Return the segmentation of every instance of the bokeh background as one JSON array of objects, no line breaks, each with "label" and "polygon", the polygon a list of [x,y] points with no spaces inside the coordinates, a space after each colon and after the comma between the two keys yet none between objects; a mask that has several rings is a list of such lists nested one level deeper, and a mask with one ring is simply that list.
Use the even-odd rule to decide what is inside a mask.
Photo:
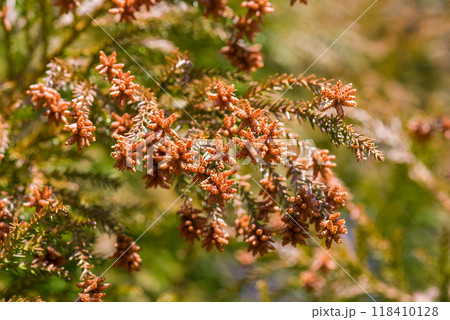
[{"label": "bokeh background", "polygon": [[[107,281],[114,284],[108,291],[107,301],[371,301],[364,290],[380,301],[449,301],[450,279],[450,136],[439,132],[426,133],[427,124],[450,115],[450,2],[445,0],[365,0],[310,0],[308,6],[296,4],[292,7],[285,1],[273,1],[276,11],[265,18],[264,29],[254,41],[261,44],[265,55],[265,67],[251,75],[255,80],[277,72],[315,74],[319,77],[339,79],[356,87],[358,108],[348,111],[348,119],[369,136],[375,137],[386,157],[382,164],[370,159],[359,164],[347,149],[333,147],[324,135],[305,124],[290,125],[305,139],[312,139],[319,148],[327,148],[337,156],[335,171],[352,194],[352,203],[343,214],[350,227],[342,245],[335,245],[328,251],[336,261],[331,260],[313,241],[301,248],[277,245],[279,250],[256,260],[246,253],[246,245],[240,240],[231,242],[224,253],[207,253],[197,244],[192,246],[179,239],[177,211],[182,203],[172,204],[177,196],[171,191],[145,190],[139,176],[113,171],[109,150],[96,143],[76,163],[78,170],[110,176],[110,180],[88,183],[75,180],[82,188],[81,197],[93,203],[102,201],[113,207],[118,207],[131,235],[138,237],[168,208],[163,217],[149,229],[139,241],[143,266],[140,272],[129,274],[113,267],[106,272]],[[201,11],[176,3],[172,6],[159,6],[152,11],[151,18],[133,25],[119,24],[109,25],[107,30],[151,74],[170,52],[176,47],[192,52],[196,66],[232,68],[219,52],[225,38],[216,22],[201,17]],[[75,300],[79,289],[59,278],[23,280],[20,274],[1,274],[0,289],[5,294],[39,295],[49,300]],[[62,57],[94,55],[100,49],[107,51],[115,50],[141,84],[154,85],[144,72],[123,53],[99,27],[93,26],[64,49]],[[102,232],[96,245],[96,255],[106,257],[113,251],[114,238]],[[53,170],[66,170],[75,164],[55,160]],[[95,270],[99,275],[108,268],[109,263],[98,263]],[[6,70],[7,60],[1,58],[0,70]],[[233,0],[228,5],[238,9],[239,1]],[[3,94],[2,101],[8,100],[15,93]],[[57,22],[66,25],[68,17],[61,17]],[[106,15],[97,18],[101,22],[112,18]],[[5,47],[0,44],[0,54],[5,55]],[[234,218],[231,212],[228,219],[231,226]],[[27,10],[32,10],[34,5],[29,2]],[[115,181],[122,184],[115,190]],[[365,15],[359,16],[372,5]]]}]

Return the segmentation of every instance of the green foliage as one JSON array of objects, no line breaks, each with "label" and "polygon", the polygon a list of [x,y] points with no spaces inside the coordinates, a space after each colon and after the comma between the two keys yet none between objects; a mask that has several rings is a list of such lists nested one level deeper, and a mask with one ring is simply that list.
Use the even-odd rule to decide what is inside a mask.
[{"label": "green foliage", "polygon": [[[173,190],[145,189],[140,174],[120,173],[113,169],[110,113],[118,108],[108,94],[109,85],[97,76],[94,67],[98,62],[98,50],[115,51],[139,84],[151,89],[164,111],[179,113],[180,132],[187,132],[191,126],[190,114],[213,133],[221,126],[216,110],[198,109],[217,79],[237,85],[236,95],[248,99],[254,107],[266,109],[304,139],[313,138],[319,148],[328,148],[336,157],[338,182],[353,193],[345,211],[349,232],[341,246],[334,246],[328,252],[377,300],[398,301],[419,299],[449,301],[449,226],[448,140],[436,133],[425,143],[411,139],[407,133],[407,122],[412,118],[440,117],[448,113],[448,52],[440,26],[448,24],[448,10],[444,1],[388,1],[375,6],[309,70],[326,78],[296,77],[289,72],[305,70],[366,9],[365,4],[346,1],[310,1],[310,5],[290,7],[288,1],[277,3],[275,13],[264,18],[264,30],[254,40],[262,45],[266,67],[249,75],[238,72],[219,52],[233,32],[232,22],[203,18],[204,7],[192,6],[192,1],[171,1],[152,9],[154,14],[129,24],[117,22],[108,12],[110,2],[96,8],[89,14],[100,22],[101,28],[79,9],[75,14],[62,14],[47,1],[16,1],[15,14],[23,20],[13,20],[11,33],[0,27],[0,125],[0,148],[0,190],[6,192],[2,197],[11,199],[8,242],[0,243],[0,297],[7,301],[33,301],[39,296],[48,301],[74,301],[80,291],[74,284],[79,276],[91,272],[105,275],[112,286],[107,292],[106,301],[261,301],[325,301],[329,300],[368,301],[369,297],[334,263],[314,269],[323,252],[311,239],[306,247],[297,248],[277,246],[277,251],[254,261],[246,252],[248,244],[240,239],[231,241],[224,253],[204,253],[198,244],[192,246],[179,239],[177,211],[185,199],[199,205],[206,192],[198,188],[189,190],[192,180],[186,173],[172,179]],[[96,127],[96,142],[82,153],[64,143],[70,135],[60,127],[46,125],[42,110],[35,110],[25,92],[31,84],[42,82],[49,63],[57,57],[66,63],[73,59],[79,64],[70,81],[87,80],[96,83],[98,96],[91,108],[89,117]],[[321,88],[332,83],[331,77],[352,81],[358,90],[358,108],[367,111],[368,119],[352,108],[345,119],[321,111],[323,100]],[[117,268],[109,268],[113,261],[107,258],[114,250],[114,235],[123,232],[137,239],[143,264],[140,272],[130,274]],[[36,211],[23,205],[33,183],[53,186],[56,205]],[[252,213],[257,212],[259,187],[252,182],[250,189],[237,188],[242,208]],[[277,200],[286,210],[291,190],[309,182],[294,175],[287,185],[281,185]],[[62,268],[42,263],[50,247],[60,253],[66,261]],[[259,178],[267,173],[284,178],[285,174],[270,167],[261,171],[257,168],[244,168]],[[338,146],[344,146],[356,153],[357,160],[369,158],[384,161],[382,165],[370,160],[359,166],[351,154]],[[233,227],[237,208],[229,205],[227,223]],[[72,87],[60,90],[63,99],[72,100]],[[239,12],[244,11],[236,0],[228,4]],[[130,105],[120,111],[137,113],[137,106]],[[314,192],[325,198],[325,192],[318,183]],[[307,277],[312,273],[316,276],[312,286]],[[171,52],[178,47],[181,59]],[[368,136],[377,138],[380,148]],[[402,12],[395,16],[386,12]],[[182,193],[184,198],[174,202]]]}]

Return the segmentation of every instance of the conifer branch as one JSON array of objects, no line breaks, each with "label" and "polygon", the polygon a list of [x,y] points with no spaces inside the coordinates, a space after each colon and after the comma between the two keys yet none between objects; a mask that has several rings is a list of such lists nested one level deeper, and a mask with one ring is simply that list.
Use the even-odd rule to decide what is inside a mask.
[{"label": "conifer branch", "polygon": [[274,103],[273,101],[265,98],[254,99],[255,105],[259,108],[267,108],[278,117],[284,117],[290,120],[292,116],[299,120],[303,120],[309,123],[313,129],[316,127],[322,132],[327,134],[333,144],[338,147],[342,145],[347,147],[355,153],[358,161],[365,160],[372,155],[377,161],[384,161],[384,155],[378,150],[378,146],[374,144],[374,139],[367,137],[362,133],[358,132],[356,128],[350,124],[346,124],[340,117],[331,115],[317,110],[317,103],[311,103],[304,100],[299,100],[281,99]]}]

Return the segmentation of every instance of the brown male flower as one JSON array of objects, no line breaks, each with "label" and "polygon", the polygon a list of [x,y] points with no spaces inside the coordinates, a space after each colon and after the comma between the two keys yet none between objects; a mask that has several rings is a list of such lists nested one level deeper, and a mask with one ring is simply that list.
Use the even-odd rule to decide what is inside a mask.
[{"label": "brown male flower", "polygon": [[265,14],[274,12],[274,9],[272,5],[269,1],[270,0],[251,0],[247,1],[243,1],[240,6],[248,9],[247,18],[249,18],[253,16],[255,16],[262,21],[262,16]]},{"label": "brown male flower", "polygon": [[46,107],[57,104],[60,99],[60,95],[55,89],[48,87],[43,84],[32,84],[26,92],[29,95],[31,95],[31,102],[36,104],[36,108],[38,109],[41,107]]},{"label": "brown male flower", "polygon": [[212,170],[208,168],[208,164],[202,155],[200,155],[199,158],[199,163],[195,165],[193,164],[189,164],[187,168],[190,172],[195,174],[195,175],[192,180],[194,183],[198,184],[202,182],[203,180],[207,179],[212,172]]},{"label": "brown male flower", "polygon": [[305,188],[300,188],[297,192],[296,196],[288,198],[288,202],[293,203],[288,207],[287,211],[291,216],[295,216],[299,220],[306,223],[307,219],[319,216],[320,212],[319,210],[320,202],[316,198],[316,196]]},{"label": "brown male flower", "polygon": [[312,165],[313,169],[313,176],[315,180],[319,175],[320,174],[325,181],[332,173],[331,168],[337,167],[336,166],[336,165],[333,161],[337,158],[333,155],[329,155],[329,150],[324,150],[326,149],[321,150],[319,149],[315,151],[314,151],[312,159],[313,161]]},{"label": "brown male flower", "polygon": [[135,115],[136,114],[132,114],[124,113],[121,117],[118,113],[112,112],[111,114],[114,120],[111,124],[109,129],[114,130],[113,133],[114,134],[124,135],[126,133],[132,128],[133,124],[133,119]]},{"label": "brown male flower", "polygon": [[225,202],[230,200],[233,198],[233,194],[238,191],[231,186],[235,183],[233,179],[229,179],[227,178],[237,172],[235,170],[230,170],[226,171],[220,172],[215,172],[211,174],[208,178],[204,180],[200,183],[200,187],[204,190],[209,192],[208,205],[216,204],[222,207],[225,205]]},{"label": "brown male flower", "polygon": [[229,110],[227,111],[232,111],[235,109],[235,105],[240,101],[235,97],[234,93],[236,90],[233,85],[228,86],[224,83],[222,81],[218,81],[215,87],[216,93],[206,93],[209,100],[214,102],[214,106],[218,107],[220,111]]},{"label": "brown male flower", "polygon": [[145,180],[145,187],[146,189],[151,188],[157,188],[158,186],[167,189],[171,188],[170,187],[170,176],[171,176],[168,170],[156,169],[153,170],[155,171],[151,174],[146,174],[141,178]]},{"label": "brown male flower", "polygon": [[253,41],[255,37],[258,32],[261,32],[261,22],[255,19],[248,19],[245,17],[239,17],[233,27],[234,28],[239,32],[236,34],[236,38],[241,39],[245,36],[247,37],[250,42],[254,42]]},{"label": "brown male flower", "polygon": [[60,122],[65,123],[63,124],[68,124],[68,121],[65,115],[67,112],[70,103],[62,99],[60,99],[49,105],[49,108],[42,114],[48,118],[48,122],[49,124],[54,122],[56,126],[59,126]]},{"label": "brown male flower", "polygon": [[52,247],[47,246],[44,251],[39,254],[35,258],[32,262],[32,267],[41,269],[39,270],[44,270],[52,272],[55,272],[59,274],[65,273],[67,276],[67,271],[65,271],[63,267],[66,263],[66,261],[62,254]]},{"label": "brown male flower", "polygon": [[44,112],[44,116],[48,117],[48,122],[49,124],[53,122],[58,126],[60,122],[67,124],[68,122],[65,114],[68,109],[69,103],[61,98],[60,94],[54,89],[43,84],[35,84],[30,86],[29,90],[26,93],[31,96],[31,102],[35,104],[37,109],[41,108],[49,108]]},{"label": "brown male flower", "polygon": [[112,14],[120,14],[120,22],[125,21],[129,23],[136,19],[134,13],[135,15],[136,9],[135,4],[136,0],[112,0],[114,4],[113,8],[109,9],[109,13]]},{"label": "brown male flower", "polygon": [[238,131],[238,127],[236,125],[236,117],[234,113],[229,116],[225,115],[224,116],[223,124],[219,132],[219,133],[226,137],[232,138]]},{"label": "brown male flower", "polygon": [[148,156],[152,158],[147,160],[147,155],[145,159],[147,173],[143,177],[146,185],[145,188],[155,188],[159,186],[166,189],[170,188],[172,174],[168,168],[162,169],[159,165],[164,158],[167,149],[165,145],[160,144],[154,146],[152,154]]},{"label": "brown male flower", "polygon": [[238,129],[238,132],[244,128],[249,127],[253,132],[258,133],[262,130],[258,122],[265,112],[265,109],[257,109],[252,107],[250,103],[247,99],[241,99],[240,102],[240,108],[236,108],[235,112],[237,117],[243,120],[242,121]]},{"label": "brown male flower", "polygon": [[130,143],[125,136],[113,134],[113,138],[117,140],[117,143],[113,147],[113,151],[111,155],[116,161],[114,167],[121,171],[129,171],[136,172],[135,166],[137,163],[137,143]]},{"label": "brown male flower", "polygon": [[244,236],[244,241],[249,244],[248,252],[251,252],[255,257],[258,253],[261,256],[263,256],[269,252],[269,250],[276,250],[272,243],[274,242],[273,237],[274,233],[271,229],[259,224],[253,223],[249,226],[249,230]]},{"label": "brown male flower", "polygon": [[29,207],[34,207],[36,208],[36,212],[38,212],[44,207],[46,207],[54,203],[55,201],[52,197],[52,189],[46,185],[41,192],[37,186],[32,186],[31,188],[32,196],[27,195],[24,197],[27,202],[24,203],[24,207],[31,208]]},{"label": "brown male flower", "polygon": [[87,147],[90,146],[90,143],[96,140],[92,133],[97,129],[93,124],[88,118],[88,110],[86,106],[83,106],[82,102],[77,102],[75,99],[72,103],[73,110],[70,114],[73,118],[70,124],[65,125],[63,129],[65,131],[70,131],[73,135],[64,143],[67,145],[72,145],[76,143],[78,147],[78,151],[81,152],[83,147]]},{"label": "brown male flower", "polygon": [[342,83],[339,79],[335,86],[327,87],[323,87],[321,92],[327,99],[326,103],[321,110],[324,111],[331,108],[335,108],[339,117],[344,118],[345,116],[343,107],[356,107],[355,97],[356,89],[352,89],[352,84],[345,85],[344,87]]},{"label": "brown male flower", "polygon": [[149,129],[151,129],[154,133],[155,131],[155,137],[159,140],[157,137],[162,137],[164,132],[174,137],[178,136],[176,132],[171,129],[171,125],[176,121],[177,117],[177,115],[173,113],[169,117],[165,118],[163,110],[159,110],[153,114],[150,114],[149,117],[152,122],[152,123],[148,125]]},{"label": "brown male flower", "polygon": [[115,78],[112,79],[113,85],[110,90],[110,94],[115,100],[119,102],[119,106],[122,107],[128,102],[126,101],[134,102],[138,101],[137,96],[136,98],[137,93],[137,89],[140,86],[132,82],[135,78],[129,71],[125,73],[120,69],[119,69]]},{"label": "brown male flower", "polygon": [[231,141],[225,145],[222,137],[219,133],[216,136],[214,148],[212,147],[206,147],[205,150],[210,154],[205,160],[209,163],[217,163],[220,169],[224,170],[226,164],[231,167],[235,166],[236,162],[234,158],[229,155],[232,144]]},{"label": "brown male flower", "polygon": [[256,220],[261,220],[265,222],[269,222],[270,216],[275,213],[279,213],[280,212],[280,208],[276,202],[270,199],[267,199],[262,201],[258,202],[258,210],[255,216]]},{"label": "brown male flower", "polygon": [[194,160],[193,157],[198,153],[192,150],[193,140],[189,139],[178,139],[174,141],[169,141],[164,144],[167,149],[165,154],[162,158],[159,164],[159,168],[165,170],[166,168],[169,172],[178,176],[181,175],[181,172],[189,173],[189,164],[192,164]]},{"label": "brown male flower", "polygon": [[337,212],[329,215],[328,219],[324,219],[320,224],[320,229],[316,236],[319,238],[326,238],[326,245],[329,250],[333,241],[340,244],[341,240],[340,234],[347,234],[347,229],[345,225],[345,220],[340,218],[340,214],[341,213]]},{"label": "brown male flower", "polygon": [[200,3],[206,7],[206,10],[204,14],[206,18],[207,17],[211,15],[213,16],[215,21],[216,21],[225,14],[228,8],[227,5],[227,0],[200,0]]},{"label": "brown male flower", "polygon": [[286,186],[285,182],[286,178],[285,177],[269,175],[259,180],[262,189],[259,193],[263,198],[272,199],[276,199],[278,196],[279,191],[280,193],[280,186]]},{"label": "brown male flower", "polygon": [[99,57],[101,64],[95,67],[95,70],[97,70],[100,76],[105,74],[107,77],[109,82],[112,82],[113,78],[118,77],[119,71],[119,70],[123,69],[124,65],[124,64],[120,63],[116,63],[117,59],[116,58],[117,54],[114,50],[110,56],[108,56],[102,51],[100,51],[100,57]]},{"label": "brown male flower", "polygon": [[83,289],[81,293],[78,294],[79,297],[78,302],[102,302],[102,298],[107,294],[102,292],[109,288],[112,285],[108,284],[101,284],[105,281],[105,277],[99,277],[93,274],[89,274],[84,277],[82,282],[76,284],[77,287]]},{"label": "brown male flower", "polygon": [[114,267],[121,267],[125,269],[129,272],[135,271],[139,271],[142,261],[138,253],[141,249],[134,241],[131,237],[128,237],[122,233],[117,235],[117,241],[115,245],[116,251],[108,257],[115,260]]},{"label": "brown male flower", "polygon": [[264,153],[263,149],[265,141],[266,141],[266,137],[264,136],[257,137],[252,133],[250,128],[248,128],[247,131],[241,131],[240,134],[244,139],[235,139],[235,141],[241,149],[236,156],[237,159],[246,159],[248,156],[254,165],[257,165],[260,159],[264,157]]},{"label": "brown male flower", "polygon": [[261,126],[263,135],[266,139],[262,148],[261,153],[263,160],[268,163],[274,163],[272,162],[280,163],[282,159],[281,157],[284,155],[287,149],[283,142],[279,138],[279,136],[284,134],[284,130],[279,130],[278,127],[279,122],[276,120],[269,124],[267,124],[268,119],[264,117]]},{"label": "brown male flower", "polygon": [[216,217],[204,231],[203,234],[204,239],[202,242],[202,248],[205,248],[207,252],[210,252],[215,246],[220,252],[224,252],[223,246],[228,244],[229,236],[225,229],[228,225],[221,219]]},{"label": "brown male flower", "polygon": [[335,210],[341,207],[345,206],[345,201],[347,197],[347,193],[342,191],[340,191],[342,187],[338,184],[330,188],[328,188],[327,195],[327,202],[331,210]]},{"label": "brown male flower", "polygon": [[283,246],[290,243],[294,247],[298,244],[302,245],[306,245],[305,239],[309,237],[308,232],[309,228],[309,224],[304,221],[299,214],[293,215],[287,214],[283,216],[282,221],[284,222],[284,226],[280,233],[282,236],[282,244]]},{"label": "brown male flower", "polygon": [[[277,163],[281,162],[281,157],[285,151],[285,145],[273,134],[281,134],[281,131],[274,132],[270,129],[265,130],[262,135],[257,137],[254,133],[252,133],[250,128],[245,131],[241,131],[240,134],[245,139],[234,139],[241,149],[237,154],[237,158],[240,159],[250,158],[253,164],[257,164],[259,159],[261,159],[267,163],[271,163],[275,162]],[[276,121],[270,125],[276,126],[278,122]]]},{"label": "brown male flower", "polygon": [[292,203],[286,211],[288,213],[281,219],[285,223],[283,230],[280,232],[283,237],[282,244],[285,245],[291,243],[294,247],[298,244],[302,245],[306,245],[305,238],[309,237],[308,233],[310,221],[320,217],[320,202],[316,199],[314,194],[304,187],[302,187],[297,192],[296,196],[288,198],[288,201]]},{"label": "brown male flower", "polygon": [[260,68],[264,66],[263,60],[263,56],[260,45],[247,46],[240,38],[236,41],[232,41],[228,42],[227,46],[223,47],[221,51],[232,64],[235,67],[240,71],[248,73]]},{"label": "brown male flower", "polygon": [[250,223],[251,219],[251,216],[245,214],[235,219],[234,223],[236,232],[236,237],[241,235],[245,235],[249,230]]},{"label": "brown male flower", "polygon": [[199,215],[202,211],[198,209],[193,208],[189,203],[185,203],[177,213],[180,215],[180,224],[178,228],[181,237],[186,239],[184,241],[194,243],[195,239],[199,241],[203,230],[206,225],[207,219]]}]

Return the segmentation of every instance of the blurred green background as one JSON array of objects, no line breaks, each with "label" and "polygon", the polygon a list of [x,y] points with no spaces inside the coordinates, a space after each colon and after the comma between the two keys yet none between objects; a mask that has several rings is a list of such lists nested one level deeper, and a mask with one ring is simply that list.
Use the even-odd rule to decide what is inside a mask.
[{"label": "blurred green background", "polygon": [[[425,119],[450,115],[450,2],[445,0],[374,0],[357,1],[310,0],[308,6],[296,4],[292,7],[286,0],[274,2],[275,12],[265,17],[264,28],[254,42],[262,44],[265,57],[265,67],[251,75],[254,80],[274,73],[315,74],[319,77],[339,79],[357,88],[358,109],[348,111],[348,123],[353,122],[368,135],[376,138],[386,156],[384,164],[371,159],[359,164],[348,150],[332,146],[325,135],[311,129],[308,124],[290,125],[305,139],[313,139],[316,145],[337,156],[335,172],[353,194],[353,206],[343,213],[349,224],[349,232],[342,245],[333,247],[328,251],[344,269],[377,300],[432,300],[449,301],[450,267],[450,209],[450,141],[437,134],[424,143],[412,139],[408,131],[408,122],[413,118]],[[166,210],[164,216],[148,230],[138,242],[143,263],[142,270],[131,275],[120,269],[110,268],[105,275],[112,285],[105,301],[371,301],[362,289],[339,267],[329,261],[331,271],[318,271],[311,287],[308,271],[314,262],[321,259],[327,260],[313,241],[303,248],[281,247],[275,252],[254,261],[245,254],[246,246],[241,240],[233,240],[223,253],[205,253],[198,244],[192,246],[180,239],[177,229],[179,220],[175,213],[181,205],[181,200],[173,204],[177,196],[172,191],[146,190],[140,176],[115,172],[108,149],[98,142],[84,153],[77,166],[80,171],[101,173],[123,182],[117,190],[107,186],[82,183],[81,196],[93,203],[97,201],[120,207],[120,216],[125,219],[128,233],[137,238]],[[178,4],[178,9],[134,25],[116,24],[108,27],[108,31],[151,74],[175,46],[193,53],[195,66],[231,68],[219,52],[224,40],[215,34],[218,24],[201,16],[201,10],[192,10]],[[48,300],[76,300],[78,289],[62,279],[30,279],[28,283],[17,274],[1,274],[0,289],[8,294],[39,295]],[[99,27],[92,27],[89,33],[78,35],[78,39],[64,50],[64,56],[88,56],[101,49],[107,52],[115,50],[140,83],[153,86],[152,80],[117,47]],[[96,255],[107,257],[113,250],[114,238],[102,233],[96,245]],[[52,160],[52,169],[72,169],[73,164],[48,155]],[[109,266],[109,262],[96,264],[95,272],[101,275]],[[74,151],[64,150],[66,156],[78,157]],[[238,8],[240,1],[229,1],[231,7]],[[232,226],[234,218],[231,212],[227,219]],[[1,59],[0,70],[4,70],[6,61]],[[13,285],[16,281],[25,284],[20,288]],[[372,5],[364,15],[359,16]]]}]

